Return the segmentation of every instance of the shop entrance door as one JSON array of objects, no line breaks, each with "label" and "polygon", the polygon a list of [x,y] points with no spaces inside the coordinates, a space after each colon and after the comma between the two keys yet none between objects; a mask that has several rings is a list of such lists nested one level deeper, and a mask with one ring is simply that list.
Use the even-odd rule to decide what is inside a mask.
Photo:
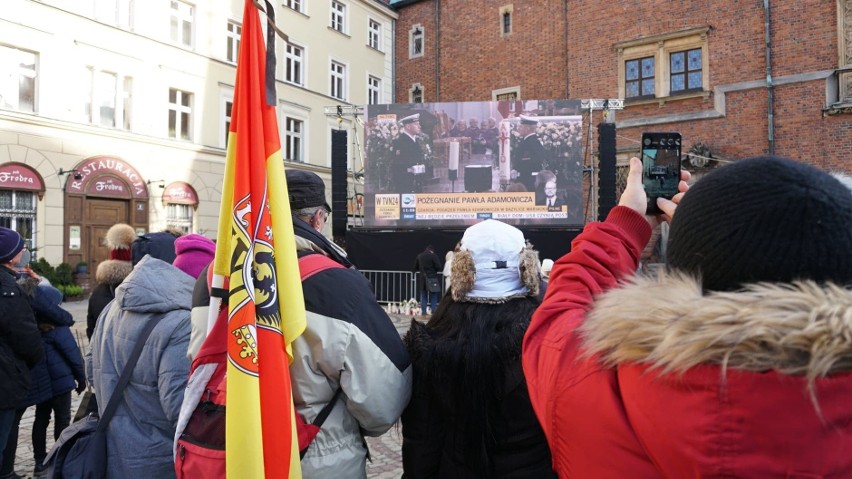
[{"label": "shop entrance door", "polygon": [[89,198],[85,201],[86,209],[86,217],[85,221],[86,227],[85,237],[88,238],[88,256],[90,264],[90,274],[94,274],[100,262],[109,258],[109,249],[106,243],[106,234],[110,227],[117,223],[130,223],[129,212],[129,201],[121,200],[110,200]]}]

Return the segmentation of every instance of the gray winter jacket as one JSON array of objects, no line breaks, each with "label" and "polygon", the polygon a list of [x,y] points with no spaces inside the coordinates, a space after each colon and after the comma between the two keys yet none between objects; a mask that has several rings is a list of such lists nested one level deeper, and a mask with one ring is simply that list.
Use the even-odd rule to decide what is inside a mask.
[{"label": "gray winter jacket", "polygon": [[[343,393],[301,462],[303,478],[366,478],[366,450],[363,436],[380,436],[398,420],[411,395],[412,372],[408,355],[398,333],[387,315],[375,301],[369,282],[356,269],[334,268],[315,274],[302,282],[307,318],[307,329],[293,343],[294,362],[290,366],[294,402],[297,410],[308,422],[312,422],[340,387]],[[303,253],[307,250],[303,242],[296,247]]]},{"label": "gray winter jacket", "polygon": [[172,442],[188,376],[190,364],[186,356],[190,330],[190,308],[194,279],[166,262],[145,256],[116,290],[115,300],[109,304],[98,319],[87,358],[87,375],[97,394],[100,414],[104,411],[137,338],[145,324],[156,316],[162,315],[160,322],[153,330],[147,341],[119,406],[107,429],[108,477],[127,477],[152,478],[175,477],[172,449]]}]

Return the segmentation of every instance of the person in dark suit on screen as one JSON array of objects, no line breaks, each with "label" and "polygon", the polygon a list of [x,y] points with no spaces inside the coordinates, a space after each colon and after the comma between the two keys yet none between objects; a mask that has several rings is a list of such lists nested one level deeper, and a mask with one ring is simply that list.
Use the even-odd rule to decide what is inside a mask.
[{"label": "person in dark suit on screen", "polygon": [[403,118],[400,122],[402,126],[400,133],[393,143],[393,159],[392,174],[394,189],[400,193],[417,193],[420,188],[415,180],[414,165],[422,165],[424,161],[424,154],[421,148],[417,143],[416,137],[420,132],[419,114],[414,114]]},{"label": "person in dark suit on screen", "polygon": [[522,139],[516,148],[511,151],[511,158],[512,176],[516,181],[524,184],[528,191],[533,191],[535,186],[535,174],[542,169],[546,151],[538,139],[536,132],[538,121],[533,118],[522,116],[517,128]]}]

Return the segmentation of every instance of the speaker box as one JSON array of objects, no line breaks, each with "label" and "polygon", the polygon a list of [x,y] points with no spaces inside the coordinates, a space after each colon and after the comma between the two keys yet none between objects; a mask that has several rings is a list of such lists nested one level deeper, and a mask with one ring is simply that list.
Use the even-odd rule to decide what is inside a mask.
[{"label": "speaker box", "polygon": [[599,173],[599,200],[598,217],[599,221],[603,221],[606,217],[611,209],[616,205],[616,131],[614,123],[600,123],[598,127],[599,153],[600,154]]},{"label": "speaker box", "polygon": [[332,234],[335,240],[345,237],[347,224],[347,195],[348,191],[347,178],[347,130],[332,130],[331,145],[331,181],[332,203],[331,201],[332,213],[331,219],[332,225]]},{"label": "speaker box", "polygon": [[464,168],[464,186],[466,192],[486,192],[492,189],[492,165],[466,165]]}]

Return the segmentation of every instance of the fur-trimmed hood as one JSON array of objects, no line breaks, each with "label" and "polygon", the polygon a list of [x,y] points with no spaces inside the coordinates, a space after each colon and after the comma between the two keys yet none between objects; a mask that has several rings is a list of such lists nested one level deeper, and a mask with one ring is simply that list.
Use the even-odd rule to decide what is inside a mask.
[{"label": "fur-trimmed hood", "polygon": [[833,285],[822,285],[808,281],[785,284],[753,284],[741,291],[702,294],[702,288],[695,280],[681,275],[662,273],[658,278],[636,277],[628,283],[601,296],[582,327],[586,356],[600,354],[602,361],[610,366],[628,362],[644,363],[663,373],[684,371],[699,364],[715,364],[723,367],[757,372],[773,370],[786,374],[804,376],[811,380],[833,374],[852,371],[852,291]]},{"label": "fur-trimmed hood", "polygon": [[130,261],[116,260],[105,260],[98,264],[95,277],[97,283],[99,284],[103,283],[113,285],[118,285],[129,275],[132,270],[132,265]]}]

